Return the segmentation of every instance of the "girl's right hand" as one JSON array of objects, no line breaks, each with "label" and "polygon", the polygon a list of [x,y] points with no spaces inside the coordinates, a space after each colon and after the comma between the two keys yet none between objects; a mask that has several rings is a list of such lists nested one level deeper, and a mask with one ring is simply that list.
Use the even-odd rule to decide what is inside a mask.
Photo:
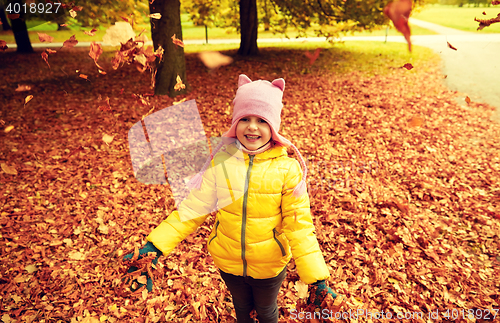
[{"label": "girl's right hand", "polygon": [[[139,278],[132,281],[130,287],[131,291],[133,292],[145,285],[149,292],[151,292],[153,288],[153,281],[147,271],[145,272],[141,272],[141,277],[144,276],[146,277],[146,284],[142,283],[145,281]],[[150,253],[156,253],[156,257],[152,261],[153,264],[156,265],[160,256],[162,255],[161,251],[154,246],[151,242],[147,242],[147,243],[143,248],[139,249],[139,254],[137,260],[141,259],[146,255]],[[140,269],[135,266],[131,266],[126,273],[131,273],[136,271]],[[124,256],[123,260],[130,260],[134,257],[134,253],[131,253]],[[142,281],[140,283],[138,279]]]}]

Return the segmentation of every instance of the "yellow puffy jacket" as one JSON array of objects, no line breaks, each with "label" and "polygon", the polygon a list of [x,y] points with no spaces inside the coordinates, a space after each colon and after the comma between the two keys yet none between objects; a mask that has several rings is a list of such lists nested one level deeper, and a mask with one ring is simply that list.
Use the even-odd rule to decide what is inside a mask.
[{"label": "yellow puffy jacket", "polygon": [[242,153],[238,156],[236,147],[234,143],[227,146],[225,151],[218,152],[212,161],[211,167],[204,173],[201,187],[192,191],[186,200],[151,232],[147,239],[155,245],[164,255],[168,255],[178,243],[196,230],[211,212],[217,208],[216,221],[208,240],[208,249],[217,267],[224,272],[240,276],[248,276],[258,279],[274,278],[281,272],[293,255],[300,279],[307,284],[329,278],[329,273],[316,238],[310,211],[310,205],[308,193],[297,198],[292,195],[293,188],[300,182],[302,174],[299,163],[294,159],[287,157],[286,147],[275,146],[255,156]]}]

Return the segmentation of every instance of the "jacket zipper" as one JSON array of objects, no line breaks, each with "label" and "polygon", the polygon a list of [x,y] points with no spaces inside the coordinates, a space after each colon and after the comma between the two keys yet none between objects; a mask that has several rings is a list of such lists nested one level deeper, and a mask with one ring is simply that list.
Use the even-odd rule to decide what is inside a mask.
[{"label": "jacket zipper", "polygon": [[276,228],[273,228],[273,237],[275,241],[276,241],[280,248],[282,253],[282,256],[285,256],[286,254],[285,250],[283,246],[279,240],[278,241],[276,234],[277,236],[277,232]]},{"label": "jacket zipper", "polygon": [[243,263],[243,277],[247,277],[247,262],[245,256],[245,242],[246,230],[247,208],[248,192],[249,182],[251,171],[253,164],[253,160],[256,155],[249,155],[249,165],[246,176],[244,188],[243,206],[242,213],[242,218],[241,241],[241,255]]},{"label": "jacket zipper", "polygon": [[210,244],[212,241],[213,240],[217,237],[217,231],[219,224],[219,220],[217,220],[215,227],[215,235],[210,240],[208,244]]}]

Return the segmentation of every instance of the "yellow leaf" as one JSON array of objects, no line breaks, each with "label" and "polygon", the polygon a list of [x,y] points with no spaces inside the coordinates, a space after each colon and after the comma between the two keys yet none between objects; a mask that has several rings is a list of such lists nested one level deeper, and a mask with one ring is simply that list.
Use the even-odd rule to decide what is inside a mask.
[{"label": "yellow leaf", "polygon": [[14,126],[12,125],[9,126],[4,129],[4,132],[7,133],[14,129]]},{"label": "yellow leaf", "polygon": [[295,284],[295,286],[294,286],[298,293],[298,297],[300,298],[304,298],[308,297],[308,285],[299,280]]},{"label": "yellow leaf", "polygon": [[0,165],[3,171],[7,174],[13,175],[17,175],[17,170],[14,168],[4,163],[1,163]]},{"label": "yellow leaf", "polygon": [[28,264],[25,268],[25,269],[28,273],[32,273],[36,271],[37,269],[37,267],[35,265],[31,264],[29,266]]},{"label": "yellow leaf", "polygon": [[102,139],[105,143],[109,145],[113,140],[114,138],[114,136],[109,136],[111,135],[104,134],[102,138]]},{"label": "yellow leaf", "polygon": [[161,17],[162,17],[160,13],[155,13],[151,14],[148,16],[154,19],[161,19]]},{"label": "yellow leaf", "polygon": [[146,289],[145,288],[142,292],[142,296],[143,300],[146,300],[148,295],[148,290]]},{"label": "yellow leaf", "polygon": [[101,321],[99,322],[104,322],[108,320],[108,317],[105,315],[101,315],[99,320]]},{"label": "yellow leaf", "polygon": [[84,79],[87,80],[88,78],[88,76],[84,74],[80,74],[79,77]]},{"label": "yellow leaf", "polygon": [[391,283],[395,284],[399,284],[399,281],[393,278],[388,278],[388,281]]},{"label": "yellow leaf", "polygon": [[33,96],[34,95],[28,95],[25,99],[25,104],[26,104],[30,101],[32,100]]},{"label": "yellow leaf", "polygon": [[142,275],[138,277],[137,280],[140,284],[146,285],[147,283],[147,277],[144,275]]}]

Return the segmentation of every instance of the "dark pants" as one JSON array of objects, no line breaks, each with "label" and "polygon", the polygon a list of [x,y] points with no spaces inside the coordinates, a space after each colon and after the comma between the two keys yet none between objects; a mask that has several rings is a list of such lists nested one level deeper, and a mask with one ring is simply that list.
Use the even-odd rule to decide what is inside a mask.
[{"label": "dark pants", "polygon": [[237,319],[237,323],[255,323],[254,319],[250,317],[250,313],[255,307],[258,317],[259,323],[277,323],[279,315],[278,311],[277,300],[278,293],[286,274],[286,266],[283,271],[276,277],[267,279],[256,279],[249,277],[237,276],[220,271],[222,277],[232,295],[234,307],[236,312]]}]

